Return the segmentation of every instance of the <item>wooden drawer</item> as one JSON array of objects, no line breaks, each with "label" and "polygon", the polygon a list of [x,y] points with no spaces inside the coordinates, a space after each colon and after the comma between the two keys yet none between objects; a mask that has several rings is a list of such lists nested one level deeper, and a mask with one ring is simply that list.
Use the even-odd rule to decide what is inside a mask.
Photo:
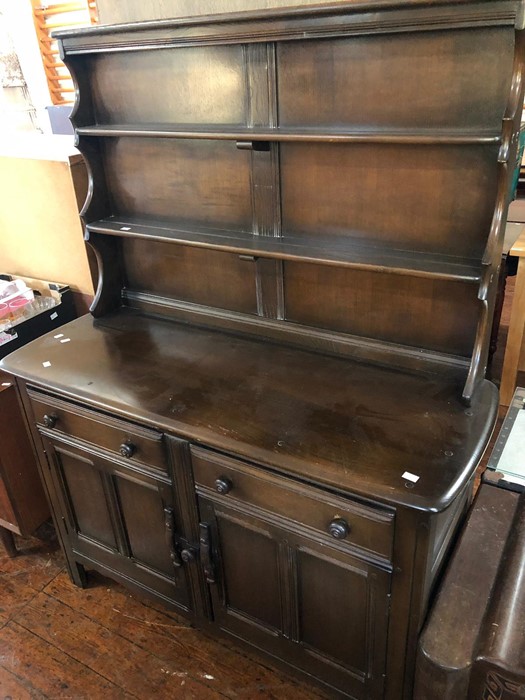
[{"label": "wooden drawer", "polygon": [[[323,534],[341,544],[348,544],[391,561],[394,527],[394,511],[379,507],[372,508],[355,501],[334,496],[318,489],[281,477],[270,474],[263,470],[204,449],[192,446],[191,450],[194,475],[197,490],[200,495],[215,501],[258,508]],[[341,531],[346,524],[348,531],[345,536]],[[340,539],[336,534],[343,535]]]},{"label": "wooden drawer", "polygon": [[130,463],[139,463],[167,471],[167,463],[165,458],[162,433],[133,424],[62,400],[58,398],[45,395],[30,389],[28,391],[37,424],[40,429],[46,429],[48,435],[52,433],[65,434],[99,447],[108,452],[129,459]]}]

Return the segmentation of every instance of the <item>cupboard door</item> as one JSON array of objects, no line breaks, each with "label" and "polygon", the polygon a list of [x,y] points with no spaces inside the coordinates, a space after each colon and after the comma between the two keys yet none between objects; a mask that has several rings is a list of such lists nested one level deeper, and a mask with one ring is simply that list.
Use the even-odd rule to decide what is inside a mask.
[{"label": "cupboard door", "polygon": [[50,466],[73,553],[88,568],[92,566],[118,578],[122,577],[187,613],[194,609],[190,588],[188,567],[195,566],[195,562],[183,563],[179,553],[181,524],[174,497],[172,483],[168,476],[137,470],[65,441],[57,439],[44,438]]},{"label": "cupboard door", "polygon": [[332,687],[345,692],[356,698],[382,698],[389,608],[390,573],[355,557],[342,547],[311,539],[288,527],[285,520],[280,523],[270,514],[253,514],[200,497],[199,501],[201,516],[201,562],[210,587],[214,618],[223,630],[247,641],[277,657],[289,659],[292,665],[313,674]]}]

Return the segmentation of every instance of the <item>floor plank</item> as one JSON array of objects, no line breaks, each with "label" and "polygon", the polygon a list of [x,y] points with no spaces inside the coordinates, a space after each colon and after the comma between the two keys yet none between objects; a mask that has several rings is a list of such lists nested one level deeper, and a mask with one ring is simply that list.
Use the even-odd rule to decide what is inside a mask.
[{"label": "floor plank", "polygon": [[180,688],[181,680],[185,680],[185,694],[208,700],[219,700],[224,696],[188,674],[175,653],[170,660],[162,660],[79,611],[44,593],[40,593],[16,615],[16,622],[39,637],[42,641],[59,650],[132,696],[140,698],[148,697],[154,688],[156,698],[171,698]]},{"label": "floor plank", "polygon": [[37,690],[28,688],[25,683],[14,674],[4,668],[5,669],[0,669],[0,699],[5,700],[9,699],[16,700],[43,700],[46,696]]},{"label": "floor plank", "polygon": [[294,684],[286,675],[267,668],[255,659],[224,642],[218,642],[189,626],[185,620],[137,598],[115,583],[94,574],[90,580],[100,583],[79,594],[65,574],[61,574],[46,587],[45,593],[84,615],[97,620],[109,630],[153,654],[171,668],[175,658],[181,659],[181,667],[171,673],[184,673],[196,680],[204,681],[211,689],[219,685],[222,694],[229,698],[263,698],[267,700],[294,700],[299,697],[305,700],[317,700],[322,696],[316,691],[312,691],[304,684]]},{"label": "floor plank", "polygon": [[[32,698],[42,696],[54,700],[58,697],[62,700],[93,700],[97,698],[108,700],[127,700],[133,697],[125,693],[121,689],[58,649],[44,641],[36,635],[12,621],[11,621],[0,630],[0,670],[5,669],[9,675],[0,674],[1,680],[15,676]],[[12,700],[19,700],[16,694]]]},{"label": "floor plank", "polygon": [[64,561],[53,531],[48,528],[43,534],[49,539],[43,541],[36,538],[24,538],[16,537],[17,548],[19,552],[15,558],[9,558],[0,548],[0,626],[8,621],[64,569]]},{"label": "floor plank", "polygon": [[82,590],[70,583],[53,531],[49,528],[47,534],[51,541],[16,538],[20,553],[15,559],[0,557],[0,631],[0,699],[49,698],[55,700],[141,697],[178,698],[182,700],[298,700],[320,700],[327,697],[321,692],[272,668],[256,654],[240,650],[234,642],[213,639],[189,626],[187,622],[148,599],[140,600],[117,583],[91,572],[89,589]]},{"label": "floor plank", "polygon": [[6,577],[0,575],[0,623],[5,624],[34,597],[38,595],[38,591],[20,581]]}]

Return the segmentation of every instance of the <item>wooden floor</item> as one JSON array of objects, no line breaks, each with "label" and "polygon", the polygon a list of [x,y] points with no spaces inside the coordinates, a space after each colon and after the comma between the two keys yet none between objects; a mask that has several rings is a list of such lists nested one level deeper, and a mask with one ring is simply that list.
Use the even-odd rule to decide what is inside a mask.
[{"label": "wooden floor", "polygon": [[[325,697],[318,690],[294,680],[262,663],[256,655],[247,654],[228,642],[218,642],[193,629],[182,619],[168,613],[160,607],[131,595],[120,585],[91,573],[89,589],[81,590],[71,584],[65,571],[62,557],[51,526],[47,525],[38,532],[42,539],[17,539],[20,555],[8,560],[0,546],[0,700],[21,700],[40,698],[63,700],[108,700],[130,698],[150,699],[215,700],[226,698],[245,700],[318,700]],[[500,376],[514,279],[509,279],[498,346],[492,368],[492,376],[497,382]],[[486,464],[488,449],[482,465]]]},{"label": "wooden floor", "polygon": [[232,644],[212,640],[205,634],[190,627],[186,621],[147,601],[140,600],[118,584],[91,572],[89,589],[81,590],[71,584],[64,569],[62,556],[50,525],[39,532],[45,541],[17,538],[21,553],[13,559],[0,555],[0,700],[23,700],[37,698],[103,700],[135,698],[215,700],[226,698],[245,700],[320,700],[325,695],[262,664],[256,657],[242,652]]}]

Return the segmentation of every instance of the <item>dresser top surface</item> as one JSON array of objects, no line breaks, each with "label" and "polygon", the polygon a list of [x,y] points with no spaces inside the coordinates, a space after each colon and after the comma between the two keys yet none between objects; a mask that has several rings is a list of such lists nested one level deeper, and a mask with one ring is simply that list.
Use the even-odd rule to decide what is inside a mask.
[{"label": "dresser top surface", "polygon": [[[46,389],[143,423],[152,424],[189,439],[338,490],[424,510],[445,509],[471,475],[491,433],[497,409],[497,389],[487,380],[480,385],[469,409],[460,400],[463,375],[454,372],[438,375],[379,367],[219,332],[150,318],[133,311],[124,311],[95,322],[89,315],[76,320],[57,330],[27,345],[2,361],[2,368]],[[402,475],[407,472],[418,478],[415,484]]]}]

